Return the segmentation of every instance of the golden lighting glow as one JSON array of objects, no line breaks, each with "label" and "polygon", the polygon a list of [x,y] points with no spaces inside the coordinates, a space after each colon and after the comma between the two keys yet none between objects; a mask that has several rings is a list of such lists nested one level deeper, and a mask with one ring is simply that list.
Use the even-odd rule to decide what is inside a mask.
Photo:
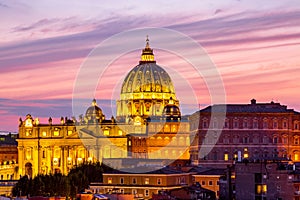
[{"label": "golden lighting glow", "polygon": [[243,157],[247,159],[249,157],[248,150],[247,148],[244,148],[244,156]]},{"label": "golden lighting glow", "polygon": [[31,148],[27,148],[26,155],[26,159],[29,160],[32,158],[31,153],[32,153]]},{"label": "golden lighting glow", "polygon": [[33,126],[32,123],[32,119],[28,118],[30,119],[26,119],[25,123],[25,127],[32,127]]},{"label": "golden lighting glow", "polygon": [[259,194],[263,193],[262,192],[262,185],[257,185],[256,189],[256,193]]},{"label": "golden lighting glow", "polygon": [[81,158],[77,158],[77,162],[80,163],[84,162],[83,161],[83,159]]},{"label": "golden lighting glow", "polygon": [[141,57],[141,61],[154,61],[154,55],[142,55]]},{"label": "golden lighting glow", "polygon": [[57,166],[59,162],[59,159],[57,158],[53,158],[53,165]]},{"label": "golden lighting glow", "polygon": [[72,158],[70,157],[68,157],[67,160],[68,165],[71,165],[72,163]]},{"label": "golden lighting glow", "polygon": [[54,130],[53,135],[54,136],[59,136],[59,131],[58,130]]},{"label": "golden lighting glow", "polygon": [[39,125],[39,119],[37,117],[35,120],[35,124],[38,125]]},{"label": "golden lighting glow", "polygon": [[224,160],[227,161],[228,161],[228,153],[225,153],[224,156]]},{"label": "golden lighting glow", "polygon": [[42,134],[43,137],[47,136],[47,132],[45,131],[43,131]]},{"label": "golden lighting glow", "polygon": [[298,161],[299,159],[299,154],[297,153],[295,153],[294,157],[294,161]]},{"label": "golden lighting glow", "polygon": [[109,177],[108,180],[108,184],[112,184],[112,178]]},{"label": "golden lighting glow", "polygon": [[267,191],[267,185],[263,185],[262,190],[263,193],[266,193]]},{"label": "golden lighting glow", "polygon": [[91,162],[92,162],[93,158],[92,157],[88,157],[88,161]]},{"label": "golden lighting glow", "polygon": [[68,135],[70,135],[74,132],[72,130],[68,130]]},{"label": "golden lighting glow", "polygon": [[103,134],[107,136],[109,135],[109,130],[104,130]]},{"label": "golden lighting glow", "polygon": [[123,134],[122,130],[118,130],[118,134],[121,136]]},{"label": "golden lighting glow", "polygon": [[149,184],[149,178],[145,178],[145,184]]}]

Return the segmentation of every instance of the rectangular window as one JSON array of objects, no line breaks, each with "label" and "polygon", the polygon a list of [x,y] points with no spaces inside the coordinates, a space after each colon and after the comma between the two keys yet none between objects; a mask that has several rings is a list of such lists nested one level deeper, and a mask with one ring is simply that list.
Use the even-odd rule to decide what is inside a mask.
[{"label": "rectangular window", "polygon": [[74,132],[72,130],[68,130],[68,133],[66,134],[70,135]]},{"label": "rectangular window", "polygon": [[255,121],[253,123],[253,128],[256,129],[258,128],[258,123],[259,122]]},{"label": "rectangular window", "polygon": [[274,122],[273,124],[273,128],[276,129],[278,128],[277,123],[278,122]]},{"label": "rectangular window", "polygon": [[104,130],[103,134],[105,135],[109,135],[109,130]]},{"label": "rectangular window", "polygon": [[287,127],[287,122],[284,121],[283,124],[283,128],[286,129]]},{"label": "rectangular window", "polygon": [[108,177],[108,184],[112,184],[112,178],[110,177]]},{"label": "rectangular window", "polygon": [[55,131],[54,129],[53,136],[59,136],[59,130],[56,129]]},{"label": "rectangular window", "polygon": [[224,128],[229,128],[228,123],[228,121],[225,121]]},{"label": "rectangular window", "polygon": [[208,186],[212,186],[213,185],[213,181],[210,180],[208,184],[210,185]]},{"label": "rectangular window", "polygon": [[236,120],[234,123],[234,128],[238,128],[238,122]]},{"label": "rectangular window", "polygon": [[225,153],[224,156],[224,160],[227,161],[228,161],[228,153]]},{"label": "rectangular window", "polygon": [[207,182],[203,181],[202,180],[201,185],[205,186],[203,185],[206,185],[206,183]]},{"label": "rectangular window", "polygon": [[132,184],[136,184],[137,182],[136,178],[132,178]]},{"label": "rectangular window", "polygon": [[26,136],[31,136],[32,134],[32,130],[26,130]]},{"label": "rectangular window", "polygon": [[162,181],[161,178],[157,178],[157,184],[160,185],[161,185]]},{"label": "rectangular window", "polygon": [[46,137],[47,136],[47,132],[45,131],[43,131],[42,134],[43,137]]},{"label": "rectangular window", "polygon": [[118,133],[121,137],[123,133],[122,130],[118,130]]},{"label": "rectangular window", "polygon": [[145,178],[144,184],[145,182],[145,184],[149,184],[149,178]]},{"label": "rectangular window", "polygon": [[122,176],[120,179],[120,184],[124,184],[124,178]]},{"label": "rectangular window", "polygon": [[135,196],[137,193],[137,189],[133,189],[132,192],[133,195]]},{"label": "rectangular window", "polygon": [[283,137],[283,139],[282,139],[284,144],[288,144],[288,138],[287,137]]},{"label": "rectangular window", "polygon": [[248,123],[246,122],[244,122],[243,126],[245,129],[248,128]]},{"label": "rectangular window", "polygon": [[145,196],[148,197],[149,195],[149,190],[147,188],[145,191]]},{"label": "rectangular window", "polygon": [[265,120],[263,123],[263,128],[266,129],[268,128],[268,124]]}]

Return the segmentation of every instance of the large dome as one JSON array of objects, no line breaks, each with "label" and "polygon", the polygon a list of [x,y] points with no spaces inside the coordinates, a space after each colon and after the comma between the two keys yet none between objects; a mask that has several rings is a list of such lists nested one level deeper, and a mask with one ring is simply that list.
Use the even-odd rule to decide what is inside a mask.
[{"label": "large dome", "polygon": [[[151,92],[158,93],[165,93],[174,94],[175,96],[175,92],[173,84],[170,77],[166,71],[155,63],[144,63],[134,67],[128,74],[125,79],[122,85],[121,95],[129,93]],[[148,97],[153,99],[153,96]]]},{"label": "large dome", "polygon": [[179,106],[179,102],[176,97],[175,90],[171,79],[169,75],[163,68],[156,64],[154,57],[153,51],[149,45],[149,40],[147,39],[146,47],[143,49],[139,65],[136,66],[128,73],[123,82],[120,95],[120,99],[117,103],[117,120],[126,120],[127,122],[134,121],[132,122],[138,121],[139,124],[141,119],[158,118],[162,117],[164,107],[168,104],[170,99],[174,100],[174,105]]}]

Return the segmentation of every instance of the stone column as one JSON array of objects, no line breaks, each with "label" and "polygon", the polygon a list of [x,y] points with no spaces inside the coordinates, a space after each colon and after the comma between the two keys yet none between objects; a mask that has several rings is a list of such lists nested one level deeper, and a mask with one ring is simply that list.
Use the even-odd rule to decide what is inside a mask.
[{"label": "stone column", "polygon": [[60,157],[61,171],[62,174],[65,174],[65,163],[64,152],[64,148],[66,147],[62,146],[60,148],[61,152],[60,150]]},{"label": "stone column", "polygon": [[23,162],[24,160],[24,147],[22,146],[18,146],[18,163],[19,165],[18,178],[20,174],[22,177],[24,174],[24,168],[25,166]]}]

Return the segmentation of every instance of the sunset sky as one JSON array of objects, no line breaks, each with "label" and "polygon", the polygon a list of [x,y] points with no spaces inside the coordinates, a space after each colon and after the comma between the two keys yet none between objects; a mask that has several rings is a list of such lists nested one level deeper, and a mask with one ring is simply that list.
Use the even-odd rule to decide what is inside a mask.
[{"label": "sunset sky", "polygon": [[[18,131],[18,117],[24,118],[28,113],[46,123],[48,118],[72,117],[72,100],[74,83],[81,66],[90,52],[102,42],[114,35],[132,29],[150,27],[165,28],[181,32],[199,43],[205,50],[221,75],[225,89],[227,103],[249,103],[251,98],[255,98],[259,102],[278,102],[300,112],[300,0],[270,1],[252,0],[247,1],[239,0],[222,0],[218,1],[204,0],[193,4],[186,1],[100,1],[96,0],[76,1],[20,1],[0,0],[0,84],[0,131]],[[198,99],[198,103],[202,109],[211,103],[204,79],[192,77],[193,73],[180,65],[174,55],[153,49],[158,64],[162,66],[167,65],[170,69],[181,70],[180,75],[192,82],[192,88]],[[138,63],[141,50],[128,53],[115,60],[110,70],[106,71],[105,81],[110,82],[109,86],[114,88],[120,85],[126,73]],[[104,111],[107,117],[111,118],[111,111],[107,108],[111,105],[110,100],[117,98],[118,91],[111,92],[111,88],[105,88],[100,81],[95,97],[101,102],[100,106]],[[180,93],[184,94],[184,90],[178,82],[175,88],[180,101]],[[141,49],[145,47],[145,35],[140,38]],[[150,45],[160,46],[151,39],[151,33],[149,33]],[[110,54],[106,51],[103,55]]]}]

